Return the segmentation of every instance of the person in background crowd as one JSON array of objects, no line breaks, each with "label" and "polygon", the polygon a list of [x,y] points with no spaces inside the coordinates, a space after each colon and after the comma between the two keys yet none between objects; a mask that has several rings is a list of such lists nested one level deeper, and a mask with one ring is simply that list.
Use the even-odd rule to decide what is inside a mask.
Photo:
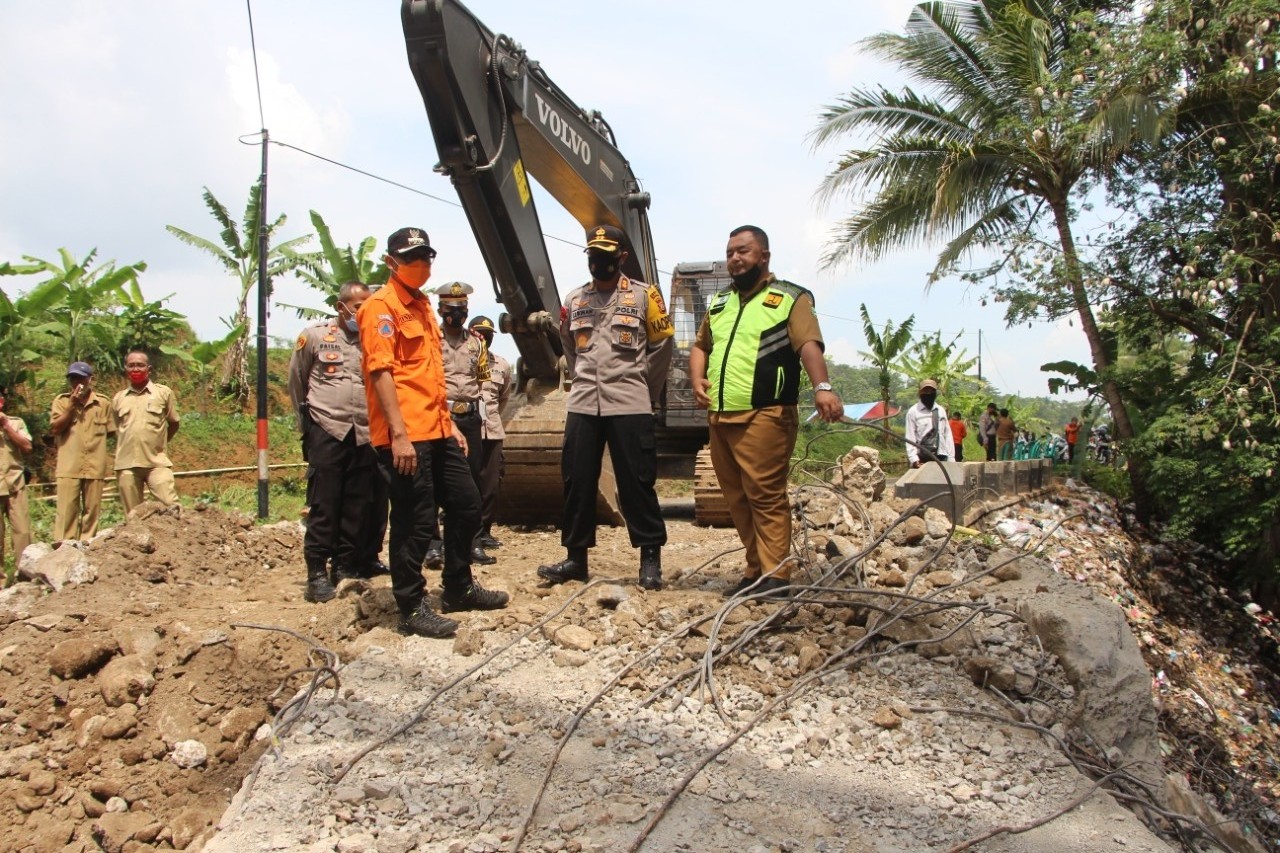
[{"label": "person in background crowd", "polygon": [[745,548],[745,574],[725,595],[758,594],[772,598],[788,598],[794,591],[791,581],[792,514],[788,491],[788,474],[798,432],[798,407],[801,367],[812,381],[815,410],[820,419],[831,424],[843,416],[843,405],[831,385],[823,356],[824,344],[811,293],[803,287],[778,279],[769,270],[771,255],[767,233],[757,226],[743,225],[731,231],[726,247],[726,266],[733,284],[713,297],[689,355],[689,368],[696,404],[708,410],[711,458],[736,530]]},{"label": "person in background crowd", "polygon": [[479,528],[479,494],[465,457],[464,438],[449,414],[438,324],[427,295],[422,292],[436,255],[424,229],[403,227],[389,236],[385,260],[391,274],[388,283],[368,298],[357,313],[371,437],[388,490],[390,504],[389,549],[392,591],[401,615],[400,632],[441,639],[455,634],[459,623],[435,612],[426,596],[422,565],[436,521],[438,501],[445,506],[442,610],[446,612],[505,608],[510,597],[504,592],[485,589],[472,577],[471,544]]},{"label": "person in background crowd", "polygon": [[934,379],[925,379],[920,384],[918,391],[919,402],[907,409],[905,426],[906,454],[911,468],[918,468],[928,461],[947,461],[954,446],[950,425],[945,409],[936,403],[938,385]]},{"label": "person in background crowd", "polygon": [[1001,461],[1007,461],[1013,459],[1017,434],[1017,428],[1007,408],[1001,408],[996,423],[997,458]]},{"label": "person in background crowd", "polygon": [[539,577],[551,584],[588,579],[588,549],[596,544],[597,493],[604,449],[609,446],[622,511],[632,546],[640,548],[639,586],[653,591],[661,587],[661,549],[668,537],[656,493],[657,458],[654,414],[672,362],[674,329],[657,285],[632,279],[622,272],[628,254],[621,229],[603,224],[587,232],[587,264],[592,280],[568,294],[561,313],[560,334],[572,381],[562,451],[562,473],[565,497],[562,537],[567,559],[537,568]]},{"label": "person in background crowd", "polygon": [[14,549],[15,564],[31,541],[31,532],[26,489],[25,454],[32,450],[31,436],[22,418],[4,413],[8,389],[0,385],[0,567],[3,566],[5,554],[5,526],[7,522]]},{"label": "person in background crowd", "polygon": [[56,513],[52,539],[56,542],[90,539],[97,533],[103,489],[108,470],[107,436],[113,431],[110,413],[110,400],[93,389],[93,368],[85,362],[77,361],[69,365],[66,376],[71,390],[55,397],[51,405],[50,428],[57,450],[56,475]]},{"label": "person in background crowd", "polygon": [[127,354],[125,364],[129,386],[115,394],[111,402],[111,424],[117,433],[117,445],[114,465],[120,499],[126,514],[143,501],[144,490],[149,490],[155,499],[166,505],[176,505],[178,500],[171,460],[167,454],[167,444],[178,431],[180,423],[175,393],[168,387],[151,381],[151,367],[149,357],[145,351],[134,349]]},{"label": "person in background crowd", "polygon": [[496,330],[491,320],[483,316],[479,316],[470,321],[469,330],[481,338],[489,352],[490,380],[483,385],[484,419],[481,448],[481,473],[480,480],[482,528],[479,543],[483,548],[498,548],[502,543],[492,536],[492,526],[495,520],[498,494],[504,471],[503,449],[505,434],[501,413],[511,393],[511,368],[506,359],[493,352],[491,348]]},{"label": "person in background crowd", "polygon": [[1080,426],[1078,418],[1073,416],[1064,428],[1064,432],[1067,449],[1067,460],[1070,465],[1074,460],[1075,447],[1078,441]]},{"label": "person in background crowd", "polygon": [[963,456],[963,442],[967,435],[967,428],[962,415],[958,410],[951,412],[950,419],[950,428],[952,436],[954,452],[953,459],[958,462],[964,461]]},{"label": "person in background crowd", "polygon": [[988,404],[979,421],[978,430],[978,439],[980,444],[984,449],[987,461],[995,461],[997,452],[997,425],[999,414],[994,402]]},{"label": "person in background crowd", "polygon": [[[361,353],[356,314],[370,293],[368,288],[360,282],[347,282],[339,290],[336,317],[312,324],[300,333],[288,367],[288,385],[309,466],[308,513],[303,549],[307,572],[305,600],[320,603],[335,598],[337,584],[344,579],[362,577],[360,542],[374,496],[372,484],[377,476],[377,459],[370,442],[367,402],[361,366]],[[332,577],[326,567],[332,560]]]}]

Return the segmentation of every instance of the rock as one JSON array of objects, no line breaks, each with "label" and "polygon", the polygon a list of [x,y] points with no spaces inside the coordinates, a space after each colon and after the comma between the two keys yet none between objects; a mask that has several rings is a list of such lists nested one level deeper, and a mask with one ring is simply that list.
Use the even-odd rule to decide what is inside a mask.
[{"label": "rock", "polygon": [[[26,549],[20,562],[19,574],[26,579],[42,582],[57,591],[69,584],[73,585],[91,582],[97,579],[99,569],[86,558],[83,543],[63,542],[59,548],[29,561],[27,557],[33,546]],[[25,573],[21,566],[26,566]]]},{"label": "rock", "polygon": [[108,719],[103,724],[101,730],[102,737],[107,740],[114,740],[123,737],[136,728],[138,723],[136,712],[129,711]]},{"label": "rock", "polygon": [[928,536],[928,530],[926,522],[917,516],[910,516],[905,521],[901,527],[902,539],[903,544],[914,546],[919,544]]},{"label": "rock", "polygon": [[1165,797],[1170,808],[1175,813],[1193,816],[1209,829],[1209,833],[1234,853],[1265,853],[1266,848],[1252,835],[1247,835],[1238,822],[1228,820],[1191,789],[1186,779],[1179,774],[1171,773],[1165,777],[1164,784]]},{"label": "rock", "polygon": [[207,750],[203,743],[197,740],[185,740],[175,744],[169,755],[169,759],[178,766],[185,769],[189,769],[203,765],[207,760]]},{"label": "rock", "polygon": [[338,841],[336,848],[337,853],[377,853],[377,840],[371,833],[357,833],[346,837]]},{"label": "rock", "polygon": [[993,571],[991,576],[1001,581],[1006,581],[1019,580],[1022,576],[1021,570],[1016,562],[1001,565]]},{"label": "rock", "polygon": [[1002,691],[1009,691],[1014,688],[1018,675],[1012,666],[987,656],[974,656],[965,660],[964,665],[965,671],[976,686],[983,688],[990,686]]},{"label": "rock", "polygon": [[940,570],[927,573],[923,579],[932,587],[938,588],[950,586],[956,582],[955,575],[949,571]]},{"label": "rock", "polygon": [[247,742],[264,718],[265,714],[264,710],[259,707],[237,707],[230,710],[219,722],[218,728],[223,740],[235,743]]},{"label": "rock", "polygon": [[594,647],[596,639],[592,631],[577,625],[567,624],[561,626],[550,635],[549,639],[560,647],[579,651],[587,651]]},{"label": "rock", "polygon": [[36,584],[19,582],[0,591],[0,626],[29,618],[32,606],[47,592],[44,588]]},{"label": "rock", "polygon": [[619,604],[627,600],[631,597],[623,586],[616,584],[605,584],[599,588],[596,599],[597,603],[601,606],[610,609],[617,608]]},{"label": "rock", "polygon": [[184,850],[211,825],[217,816],[199,808],[189,808],[179,813],[169,824],[167,828],[172,840],[172,844],[175,849]]},{"label": "rock", "polygon": [[819,667],[828,655],[817,645],[810,643],[806,643],[800,647],[798,655],[798,665],[800,673],[806,673]]},{"label": "rock", "polygon": [[79,637],[61,641],[50,650],[48,658],[50,672],[62,679],[78,679],[96,671],[114,656],[119,649],[115,640],[106,635],[93,635],[88,637]]},{"label": "rock", "polygon": [[337,801],[348,805],[362,803],[365,799],[365,792],[363,787],[351,784],[344,784],[335,789],[333,793],[333,798]]},{"label": "rock", "polygon": [[483,633],[470,626],[464,626],[459,628],[455,636],[453,647],[453,653],[462,656],[471,656],[483,652],[484,644],[484,638]]},{"label": "rock", "polygon": [[[151,816],[141,812],[133,813],[106,813],[95,820],[92,827],[94,837],[106,853],[122,853],[127,843],[134,840],[141,841],[140,835],[148,833],[154,821]],[[150,836],[150,840],[154,840],[159,831],[159,824]]]},{"label": "rock", "polygon": [[98,677],[98,687],[107,706],[116,707],[148,694],[155,687],[154,672],[155,661],[150,656],[140,655],[131,655],[114,659],[104,667]]},{"label": "rock", "polygon": [[46,770],[40,770],[30,774],[27,780],[27,786],[35,795],[42,796],[46,796],[53,793],[57,787],[57,779],[53,773]]},{"label": "rock", "polygon": [[570,649],[561,648],[554,651],[552,658],[553,662],[556,666],[572,668],[583,666],[590,661],[590,657],[583,652]]},{"label": "rock", "polygon": [[16,559],[16,570],[17,576],[25,580],[32,581],[38,580],[33,570],[38,562],[53,552],[52,546],[42,542],[36,542],[26,547]]},{"label": "rock", "polygon": [[898,729],[902,723],[902,718],[888,706],[883,706],[875,712],[871,720],[873,724],[883,729],[890,730]]},{"label": "rock", "polygon": [[116,629],[112,631],[112,635],[123,654],[128,655],[144,654],[153,655],[163,640],[153,628],[135,627]]},{"label": "rock", "polygon": [[832,535],[828,540],[825,547],[825,551],[827,556],[835,558],[847,558],[856,555],[861,549],[846,537],[838,535]]},{"label": "rock", "polygon": [[864,446],[855,446],[838,460],[837,468],[832,477],[833,485],[851,495],[857,496],[865,503],[872,503],[881,499],[885,486],[885,477],[880,465],[878,450]]},{"label": "rock", "polygon": [[880,575],[878,580],[881,586],[893,588],[901,588],[906,586],[907,578],[905,574],[899,569],[895,567]]}]

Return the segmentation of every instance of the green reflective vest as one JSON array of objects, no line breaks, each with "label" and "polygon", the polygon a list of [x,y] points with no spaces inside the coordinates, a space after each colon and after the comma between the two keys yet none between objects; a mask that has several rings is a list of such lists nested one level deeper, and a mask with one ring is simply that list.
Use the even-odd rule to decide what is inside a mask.
[{"label": "green reflective vest", "polygon": [[797,298],[807,290],[789,282],[775,279],[743,302],[735,289],[729,289],[716,294],[708,308],[707,316],[713,344],[708,360],[710,412],[742,411],[780,405],[795,405],[798,401],[801,361],[791,344],[788,332],[788,320]]}]

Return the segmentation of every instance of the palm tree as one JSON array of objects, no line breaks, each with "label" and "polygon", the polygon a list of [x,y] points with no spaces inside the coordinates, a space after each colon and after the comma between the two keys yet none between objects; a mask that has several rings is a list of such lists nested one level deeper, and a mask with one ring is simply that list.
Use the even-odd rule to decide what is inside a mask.
[{"label": "palm tree", "polygon": [[[879,371],[879,382],[883,415],[880,426],[885,426],[888,422],[892,376],[891,372],[895,362],[910,344],[915,317],[911,316],[900,325],[896,326],[891,320],[886,320],[883,332],[877,330],[870,317],[865,304],[861,304],[860,309],[864,335],[870,351],[859,352]],[[882,441],[887,444],[888,436],[882,434]]]},{"label": "palm tree", "polygon": [[[1054,275],[1034,282],[1024,295],[1051,316],[1074,311],[1089,342],[1091,357],[1120,438],[1133,438],[1134,432],[1121,392],[1111,373],[1112,359],[1098,326],[1073,230],[1073,206],[1081,203],[1091,181],[1103,178],[1139,141],[1156,138],[1163,128],[1158,106],[1124,78],[1126,64],[1107,54],[1122,31],[1108,30],[1100,20],[1082,29],[1046,0],[980,0],[976,2],[926,2],[913,9],[904,34],[879,34],[864,42],[870,52],[893,63],[926,90],[923,95],[908,87],[897,93],[884,88],[851,90],[825,111],[811,138],[816,147],[856,131],[875,134],[871,148],[844,152],[817,192],[821,201],[869,190],[872,198],[837,225],[823,262],[829,267],[854,259],[876,260],[888,252],[939,237],[950,237],[929,280],[931,285],[976,249],[996,249],[1012,264],[1015,246],[1042,226],[1050,228],[1059,254]],[[1142,494],[1135,469],[1135,497]]]},{"label": "palm tree", "polygon": [[[246,369],[249,325],[248,299],[258,281],[259,231],[262,225],[261,183],[251,185],[242,225],[238,225],[231,217],[227,209],[206,186],[203,195],[206,205],[221,228],[219,235],[221,244],[190,233],[173,225],[167,225],[166,229],[180,240],[213,256],[240,285],[236,313],[224,321],[235,336],[227,351],[219,384],[221,392],[235,397],[243,404],[247,402],[250,385]],[[310,234],[270,246],[271,237],[286,223],[287,217],[282,214],[266,227],[268,245],[267,258],[267,281],[294,270],[303,264],[302,257],[291,251],[311,240]]]}]

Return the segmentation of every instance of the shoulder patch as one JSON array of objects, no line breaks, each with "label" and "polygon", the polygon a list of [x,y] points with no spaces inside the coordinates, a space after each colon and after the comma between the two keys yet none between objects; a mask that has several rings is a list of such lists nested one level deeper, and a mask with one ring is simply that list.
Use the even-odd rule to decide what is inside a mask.
[{"label": "shoulder patch", "polygon": [[386,338],[391,338],[394,334],[394,327],[390,316],[380,315],[377,330],[380,336]]},{"label": "shoulder patch", "polygon": [[785,298],[782,293],[775,292],[771,292],[766,295],[763,303],[766,308],[776,308],[781,305]]},{"label": "shoulder patch", "polygon": [[305,347],[307,340],[305,332],[299,334],[296,343],[296,350],[301,350]]}]

